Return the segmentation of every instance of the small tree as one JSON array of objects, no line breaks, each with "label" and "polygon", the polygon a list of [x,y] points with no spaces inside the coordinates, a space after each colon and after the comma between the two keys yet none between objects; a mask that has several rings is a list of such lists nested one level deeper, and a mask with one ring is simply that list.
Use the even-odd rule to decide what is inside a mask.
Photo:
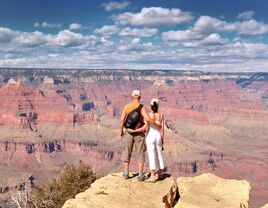
[{"label": "small tree", "polygon": [[74,164],[64,166],[58,173],[59,175],[57,180],[50,181],[36,186],[33,190],[31,200],[28,207],[43,208],[41,207],[50,208],[55,208],[62,207],[66,200],[70,199],[75,197],[75,195],[88,189],[90,186],[96,179],[95,173],[91,169],[91,168],[80,161],[78,165],[72,165]]},{"label": "small tree", "polygon": [[21,184],[20,183],[20,187],[15,189],[11,190],[9,198],[6,199],[1,202],[0,207],[1,208],[27,208],[30,200],[31,187],[30,183],[26,182],[28,181],[28,177],[24,175],[23,177],[22,175],[21,181],[25,181]]},{"label": "small tree", "polygon": [[7,205],[8,203],[10,207],[25,208],[29,207],[28,206],[29,200],[30,202],[29,191],[29,187],[26,187],[25,190],[18,190],[12,193],[10,199],[9,198]]}]

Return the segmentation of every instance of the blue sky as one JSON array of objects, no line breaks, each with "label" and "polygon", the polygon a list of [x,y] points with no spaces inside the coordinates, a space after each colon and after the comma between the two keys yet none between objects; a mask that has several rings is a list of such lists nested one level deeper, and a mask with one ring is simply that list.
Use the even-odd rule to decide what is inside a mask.
[{"label": "blue sky", "polygon": [[147,69],[169,69],[215,71],[268,71],[268,2],[264,0],[227,0],[223,1],[217,0],[157,0],[133,1],[127,0],[123,1],[63,0],[1,0],[0,15],[0,67],[38,67],[61,68],[114,68]]}]

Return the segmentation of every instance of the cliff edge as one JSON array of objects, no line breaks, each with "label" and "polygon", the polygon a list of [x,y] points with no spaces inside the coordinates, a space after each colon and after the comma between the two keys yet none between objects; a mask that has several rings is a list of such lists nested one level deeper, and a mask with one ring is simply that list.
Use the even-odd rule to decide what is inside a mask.
[{"label": "cliff edge", "polygon": [[177,195],[177,185],[175,180],[171,177],[165,179],[154,184],[150,183],[142,182],[137,181],[137,177],[134,177],[128,180],[123,179],[121,173],[116,173],[114,174],[110,174],[94,182],[88,190],[77,195],[76,195],[75,199],[71,199],[65,202],[63,208],[106,208],[118,208],[122,207],[127,208],[171,208],[175,203],[175,199]]},{"label": "cliff edge", "polygon": [[169,208],[173,207],[178,208],[214,208],[218,207],[225,208],[248,208],[248,204],[250,191],[250,184],[246,181],[223,179],[209,173],[194,177],[179,177],[176,182],[171,176],[163,180],[153,184],[144,182],[138,182],[136,177],[125,181],[119,173],[114,174],[110,174],[94,182],[90,188],[84,192],[76,195],[75,199],[70,199],[64,203],[63,208],[100,208],[98,207],[107,208]]}]

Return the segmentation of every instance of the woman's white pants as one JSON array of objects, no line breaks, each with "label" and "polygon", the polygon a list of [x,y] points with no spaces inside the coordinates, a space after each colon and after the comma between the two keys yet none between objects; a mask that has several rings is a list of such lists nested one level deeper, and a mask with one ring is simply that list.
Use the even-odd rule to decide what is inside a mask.
[{"label": "woman's white pants", "polygon": [[164,169],[164,165],[162,153],[162,141],[160,137],[152,134],[148,134],[146,138],[146,142],[148,155],[149,161],[149,166],[150,170],[154,170],[156,171],[160,169]]}]

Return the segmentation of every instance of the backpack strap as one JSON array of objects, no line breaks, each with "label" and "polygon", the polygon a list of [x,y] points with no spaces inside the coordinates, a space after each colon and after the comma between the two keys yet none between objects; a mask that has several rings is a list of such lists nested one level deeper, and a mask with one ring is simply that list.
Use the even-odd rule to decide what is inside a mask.
[{"label": "backpack strap", "polygon": [[140,113],[143,106],[141,103],[138,108],[138,112]]},{"label": "backpack strap", "polygon": [[142,123],[141,119],[142,117],[141,112],[141,108],[142,110],[143,106],[141,103],[137,109],[138,112],[140,116],[140,119],[138,123],[137,124],[136,128],[139,128]]}]

